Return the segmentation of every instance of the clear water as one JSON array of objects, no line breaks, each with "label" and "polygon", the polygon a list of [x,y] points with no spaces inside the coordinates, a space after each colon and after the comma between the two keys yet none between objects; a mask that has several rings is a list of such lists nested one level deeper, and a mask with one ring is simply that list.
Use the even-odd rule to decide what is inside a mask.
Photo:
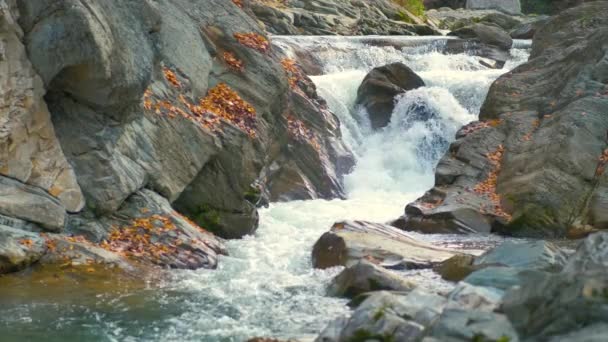
[{"label": "clear water", "polygon": [[[310,254],[312,245],[336,220],[357,219],[384,222],[400,216],[406,203],[415,199],[433,185],[433,169],[459,127],[475,119],[491,82],[527,58],[526,42],[519,42],[511,60],[503,70],[488,70],[481,66],[475,57],[464,55],[442,55],[435,50],[444,38],[390,37],[391,41],[400,43],[403,48],[370,46],[363,38],[331,37],[274,37],[275,46],[290,54],[290,45],[310,49],[323,63],[324,75],[312,77],[320,93],[341,120],[344,138],[356,154],[357,167],[345,180],[349,199],[326,201],[321,200],[278,203],[260,211],[260,227],[255,236],[228,242],[230,256],[222,257],[218,270],[172,271],[170,278],[161,283],[97,286],[81,285],[75,275],[71,287],[60,282],[55,286],[37,286],[33,281],[12,287],[10,291],[0,288],[0,340],[89,341],[243,341],[253,336],[311,339],[333,318],[348,313],[345,300],[325,296],[325,287],[340,269],[321,271],[311,269]],[[400,96],[390,125],[381,131],[372,132],[364,112],[354,108],[356,91],[365,74],[374,67],[396,61],[404,62],[423,78],[427,86]],[[458,248],[472,244],[481,248],[496,243],[498,237],[428,236],[415,236],[439,245]],[[414,271],[404,274],[423,286],[444,289],[450,287],[430,271]],[[411,119],[410,110],[422,107],[433,116],[426,122]]]}]

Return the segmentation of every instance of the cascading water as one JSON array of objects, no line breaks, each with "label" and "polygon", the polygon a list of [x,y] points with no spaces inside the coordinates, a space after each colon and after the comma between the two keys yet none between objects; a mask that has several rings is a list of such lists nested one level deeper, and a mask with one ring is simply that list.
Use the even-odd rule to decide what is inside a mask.
[{"label": "cascading water", "polygon": [[[255,236],[228,242],[230,256],[221,258],[218,270],[175,271],[174,278],[161,289],[150,289],[116,295],[67,296],[53,301],[0,308],[3,321],[0,330],[1,336],[43,336],[49,341],[81,340],[125,341],[242,341],[254,336],[271,336],[285,338],[305,338],[314,336],[333,318],[348,312],[345,300],[325,297],[325,288],[338,269],[322,271],[311,269],[310,254],[313,243],[339,219],[357,219],[382,222],[401,216],[404,206],[433,185],[433,169],[459,127],[475,119],[492,80],[527,59],[526,42],[518,42],[504,70],[491,70],[481,66],[477,58],[466,55],[443,55],[435,48],[447,38],[377,37],[371,39],[385,42],[376,47],[368,42],[371,38],[319,37],[275,37],[275,46],[289,52],[292,46],[307,49],[322,62],[323,75],[312,77],[321,95],[341,120],[344,139],[356,155],[357,167],[344,179],[349,199],[328,201],[320,200],[276,203],[260,211],[260,227]],[[390,124],[382,130],[372,132],[365,112],[354,107],[356,91],[366,73],[374,67],[397,61],[407,64],[423,78],[427,86],[399,96]],[[466,239],[491,240],[497,237],[417,236],[422,239],[453,248]],[[425,286],[448,287],[429,271],[413,271],[407,274]],[[421,110],[429,114],[423,119],[415,114]]]}]

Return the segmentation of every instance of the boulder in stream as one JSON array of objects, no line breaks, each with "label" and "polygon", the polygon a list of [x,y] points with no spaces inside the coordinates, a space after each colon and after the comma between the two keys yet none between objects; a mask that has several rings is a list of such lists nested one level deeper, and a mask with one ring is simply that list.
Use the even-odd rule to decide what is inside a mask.
[{"label": "boulder in stream", "polygon": [[351,266],[362,260],[367,260],[377,265],[389,268],[405,269],[428,268],[453,256],[459,252],[452,250],[438,247],[418,241],[402,231],[394,227],[377,223],[358,221],[343,221],[336,224],[315,243],[312,253],[313,267],[323,269],[338,266]]},{"label": "boulder in stream", "polygon": [[369,116],[372,128],[377,129],[384,127],[390,122],[392,113],[394,109],[396,96],[410,90],[425,86],[424,81],[413,71],[402,63],[398,62],[375,68],[367,74],[362,83],[358,89],[356,103],[363,106],[366,109]]},{"label": "boulder in stream", "polygon": [[391,271],[378,266],[366,260],[362,260],[354,265],[346,268],[337,276],[333,279],[329,289],[329,294],[335,296],[343,296],[351,298],[366,292],[386,290],[389,291],[411,291],[416,285],[407,281],[402,277],[391,272]]}]

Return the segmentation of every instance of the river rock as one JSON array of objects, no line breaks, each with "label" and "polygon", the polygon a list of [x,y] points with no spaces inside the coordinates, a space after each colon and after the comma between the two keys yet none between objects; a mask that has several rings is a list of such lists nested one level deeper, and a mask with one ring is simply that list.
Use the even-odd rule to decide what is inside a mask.
[{"label": "river rock", "polygon": [[504,291],[509,289],[514,286],[520,285],[522,281],[520,278],[520,273],[522,270],[514,268],[497,266],[488,266],[473,272],[462,280],[464,282],[475,286],[492,288]]},{"label": "river rock", "polygon": [[357,308],[350,318],[341,318],[331,323],[320,335],[316,340],[317,342],[350,341],[361,339],[375,339],[397,341],[418,341],[424,336],[426,326],[431,324],[440,314],[446,303],[446,298],[417,289],[406,295],[394,294],[386,291],[374,292]]},{"label": "river rock", "polygon": [[451,342],[462,341],[485,341],[500,342],[504,341],[517,342],[519,338],[517,333],[507,318],[503,315],[485,311],[475,310],[453,309],[446,309],[442,314],[438,320],[432,327],[429,336],[439,341],[447,341]]},{"label": "river rock", "polygon": [[484,23],[477,23],[470,26],[463,27],[455,30],[448,34],[464,39],[461,41],[448,41],[446,47],[448,51],[455,52],[461,49],[465,52],[472,53],[476,55],[496,61],[494,68],[502,68],[510,56],[509,51],[513,43],[511,36],[501,28]]},{"label": "river rock", "polygon": [[427,10],[433,9],[448,8],[454,9],[463,8],[466,6],[466,0],[424,0],[424,5]]},{"label": "river rock", "polygon": [[560,272],[566,263],[567,255],[564,251],[552,243],[541,240],[529,241],[519,242],[507,241],[492,249],[480,256],[475,258],[474,265],[479,266],[486,264],[495,265],[500,265],[520,269],[531,269],[552,272]]},{"label": "river rock", "polygon": [[523,338],[534,340],[546,340],[550,337],[562,335],[573,332],[600,322],[607,322],[608,314],[605,295],[608,290],[608,276],[603,271],[592,273],[572,273],[546,274],[544,278],[538,278],[534,281],[526,282],[521,286],[514,288],[506,293],[502,304],[501,309],[508,317]]},{"label": "river rock", "polygon": [[461,282],[447,295],[448,301],[447,308],[462,309],[473,309],[491,312],[498,308],[500,305],[504,292],[498,289],[471,285],[465,282]]},{"label": "river rock", "polygon": [[315,243],[312,253],[313,267],[322,269],[337,266],[351,266],[364,259],[384,267],[393,268],[428,268],[455,255],[455,251],[434,246],[416,240],[403,231],[391,226],[375,223],[359,221],[343,221],[336,224]]},{"label": "river rock", "polygon": [[536,32],[540,28],[549,21],[550,17],[548,16],[539,16],[539,17],[534,19],[534,20],[523,22],[516,26],[512,28],[510,32],[510,36],[514,39],[532,39]]},{"label": "river rock", "polygon": [[26,232],[22,230],[0,225],[0,275],[21,270],[32,264],[37,262],[44,254],[46,250],[45,241],[38,235],[30,232]]},{"label": "river rock", "polygon": [[476,258],[472,255],[458,254],[442,262],[434,267],[434,271],[441,275],[442,278],[449,281],[453,281],[457,282],[462,280],[475,270],[479,268],[472,264]]},{"label": "river rock", "polygon": [[590,342],[601,342],[605,340],[608,333],[608,324],[604,322],[591,325],[577,331],[564,335],[551,337],[549,340],[551,342],[567,342],[571,341]]},{"label": "river rock", "polygon": [[564,272],[568,273],[583,272],[606,269],[608,266],[608,233],[604,232],[596,233],[591,235],[581,242],[576,251],[568,260],[564,268]]},{"label": "river rock", "polygon": [[512,15],[521,14],[521,5],[520,0],[467,0],[466,4],[466,8],[475,10],[484,9],[493,9],[501,11]]},{"label": "river rock", "polygon": [[390,0],[354,0],[334,1],[330,0],[312,1],[290,1],[279,4],[263,1],[254,0],[251,4],[252,13],[262,22],[270,33],[282,35],[437,35],[441,34],[431,24]]},{"label": "river rock", "polygon": [[[435,187],[405,209],[409,227],[441,226],[450,215],[466,210],[476,220],[468,220],[468,227],[475,231],[491,231],[504,234],[524,236],[562,236],[576,223],[604,226],[608,178],[605,173],[606,137],[608,118],[603,114],[608,104],[608,90],[605,43],[608,39],[608,2],[599,1],[584,4],[566,11],[553,18],[536,33],[529,62],[500,77],[491,87],[480,113],[481,121],[465,127],[457,134],[457,138],[436,168]],[[589,24],[583,27],[579,25],[581,17],[589,18]],[[454,231],[459,229],[453,219]]]},{"label": "river rock", "polygon": [[332,280],[329,290],[330,295],[337,296],[343,296],[352,298],[366,292],[387,290],[385,291],[410,291],[416,286],[394,273],[365,260],[363,260],[352,266],[348,267]]},{"label": "river rock", "polygon": [[395,104],[395,97],[410,90],[425,86],[424,81],[413,71],[408,67],[402,63],[394,63],[375,68],[367,74],[362,83],[358,89],[356,103],[362,105],[367,111],[371,122],[372,128],[377,129],[384,127],[390,122],[391,117]]}]

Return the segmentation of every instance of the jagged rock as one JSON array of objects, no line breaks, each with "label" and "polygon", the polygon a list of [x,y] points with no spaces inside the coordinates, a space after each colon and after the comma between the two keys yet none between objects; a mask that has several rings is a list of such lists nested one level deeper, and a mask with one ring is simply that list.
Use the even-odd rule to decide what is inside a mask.
[{"label": "jagged rock", "polygon": [[591,235],[581,242],[576,251],[568,260],[564,268],[564,272],[569,273],[582,272],[606,269],[608,266],[608,233],[604,232],[596,233]]},{"label": "jagged rock", "polygon": [[337,296],[344,296],[352,298],[366,292],[386,290],[387,291],[408,291],[413,289],[415,285],[407,281],[403,278],[393,273],[370,262],[363,260],[352,266],[348,267],[332,280],[329,290],[330,295]]},{"label": "jagged rock", "polygon": [[0,225],[0,275],[21,270],[32,264],[37,262],[45,252],[46,248],[44,240],[36,234],[18,229],[11,228],[6,226]]},{"label": "jagged rock", "polygon": [[517,14],[521,14],[521,5],[520,0],[467,0],[466,7],[468,9],[478,10],[483,9],[493,9],[501,11],[506,13],[515,15]]},{"label": "jagged rock", "polygon": [[549,21],[550,17],[546,16],[540,16],[531,21],[524,22],[512,28],[510,32],[510,36],[514,39],[532,39],[536,32],[540,28]]},{"label": "jagged rock", "polygon": [[608,320],[608,311],[606,303],[606,294],[608,290],[608,278],[603,267],[592,273],[586,272],[551,274],[547,274],[543,277],[539,277],[509,291],[505,295],[501,309],[508,317],[522,338],[533,340],[547,340],[551,337],[566,334]]},{"label": "jagged rock", "polygon": [[551,342],[567,342],[571,341],[584,342],[603,342],[608,334],[608,324],[603,322],[591,325],[579,330],[564,335],[551,337],[549,340]]},{"label": "jagged rock", "polygon": [[63,230],[66,220],[66,210],[58,199],[54,198],[42,189],[21,183],[12,179],[0,176],[0,214],[28,221],[34,223],[47,230],[57,232]]},{"label": "jagged rock", "polygon": [[431,329],[429,336],[440,341],[452,342],[461,341],[484,341],[499,342],[506,341],[515,342],[519,341],[518,335],[509,321],[504,315],[478,310],[446,309],[438,320]]},{"label": "jagged rock", "polygon": [[455,30],[449,34],[464,39],[463,41],[447,41],[447,47],[448,51],[456,52],[461,49],[482,57],[496,61],[495,68],[502,68],[510,56],[509,51],[513,43],[511,36],[501,28],[483,23],[477,23],[470,26],[466,26]]},{"label": "jagged rock", "polygon": [[388,268],[428,268],[455,255],[455,251],[434,246],[417,241],[399,229],[386,225],[360,221],[345,221],[336,224],[315,243],[312,253],[313,264],[314,268],[327,268],[337,266],[351,266],[363,259]]},{"label": "jagged rock", "polygon": [[480,256],[475,258],[474,263],[475,266],[488,265],[500,265],[518,269],[530,269],[551,272],[560,272],[566,263],[567,255],[564,251],[553,243],[541,240],[536,241],[529,241],[519,242],[507,241],[492,249]]},{"label": "jagged rock", "polygon": [[[607,3],[599,0],[565,11],[553,18],[536,33],[529,62],[500,77],[491,87],[480,113],[481,122],[463,128],[457,135],[457,139],[437,166],[435,187],[405,210],[411,227],[422,221],[427,226],[439,226],[453,213],[467,210],[476,220],[470,222],[469,228],[475,231],[491,231],[510,235],[531,236],[563,236],[574,223],[604,226],[608,177],[605,172],[606,133],[608,129],[608,118],[603,114],[608,104],[608,72],[606,66],[606,41],[608,41]],[[581,17],[589,18],[589,24],[583,27],[579,25]]]},{"label": "jagged rock", "polygon": [[465,282],[461,282],[447,295],[448,301],[447,308],[462,309],[472,309],[492,312],[499,307],[504,292],[497,289],[472,285]]},{"label": "jagged rock", "polygon": [[404,296],[382,291],[371,294],[355,311],[349,319],[341,318],[331,323],[316,340],[316,342],[335,342],[374,339],[394,341],[417,341],[424,336],[425,327],[435,320],[440,314],[446,303],[446,298],[417,289]]},{"label": "jagged rock", "polygon": [[[187,0],[124,3],[101,2],[88,5],[72,0],[28,2],[19,0],[20,24],[30,60],[47,88],[46,100],[51,112],[56,134],[87,200],[87,211],[100,217],[109,216],[118,211],[127,199],[143,187],[151,189],[169,200],[174,207],[221,236],[235,238],[254,232],[258,222],[256,205],[268,199],[334,198],[343,196],[341,177],[353,164],[352,156],[341,140],[338,121],[317,96],[311,81],[298,71],[281,64],[280,57],[266,45],[249,47],[239,42],[239,35],[256,34],[263,40],[262,32],[248,8],[241,8],[231,1],[214,0],[204,5]],[[202,118],[208,110],[197,105],[215,92],[223,91],[221,98],[231,97],[230,103],[238,102],[241,110],[249,110],[255,117],[245,123],[240,115]],[[76,193],[56,187],[48,191],[63,201]],[[63,183],[70,179],[59,163],[54,169]],[[66,205],[67,211],[78,211],[75,205]],[[221,115],[222,108],[210,112]],[[44,135],[55,135],[47,129]]]},{"label": "jagged rock", "polygon": [[425,86],[424,81],[413,71],[408,67],[402,63],[393,63],[387,65],[375,68],[367,74],[358,89],[356,103],[361,105],[366,108],[371,122],[372,128],[377,129],[384,127],[390,122],[391,117],[395,104],[395,96],[417,88]]},{"label": "jagged rock", "polygon": [[14,0],[0,1],[0,109],[0,174],[34,187],[40,188],[59,200],[62,206],[70,212],[78,212],[84,205],[84,199],[71,166],[68,163],[56,138],[49,112],[43,98],[45,92],[42,82],[28,59],[22,41],[24,33],[17,23],[19,17]]},{"label": "jagged rock", "polygon": [[345,0],[343,1],[289,1],[278,6],[262,1],[253,1],[251,8],[254,15],[262,22],[270,33],[282,35],[401,35],[440,35],[437,29],[431,24],[411,13],[406,9],[389,0]]}]

